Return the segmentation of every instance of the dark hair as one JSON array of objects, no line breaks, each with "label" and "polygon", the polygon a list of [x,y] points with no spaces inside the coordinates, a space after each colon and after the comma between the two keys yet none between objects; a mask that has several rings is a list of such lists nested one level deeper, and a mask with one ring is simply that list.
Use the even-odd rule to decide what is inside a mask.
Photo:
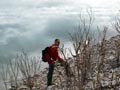
[{"label": "dark hair", "polygon": [[61,39],[55,39],[55,42],[59,41]]}]

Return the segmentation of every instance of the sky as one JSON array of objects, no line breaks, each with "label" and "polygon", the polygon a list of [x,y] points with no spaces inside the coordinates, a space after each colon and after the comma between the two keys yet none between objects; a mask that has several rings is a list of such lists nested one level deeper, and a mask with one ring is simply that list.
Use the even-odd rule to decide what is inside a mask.
[{"label": "sky", "polygon": [[120,2],[119,0],[97,0],[97,2],[94,0],[67,0],[18,0],[1,0],[0,3],[0,62],[5,63],[9,57],[13,56],[16,53],[21,51],[23,48],[26,52],[33,53],[39,52],[44,46],[44,45],[48,45],[52,43],[53,42],[55,38],[60,38],[64,44],[69,37],[67,32],[72,32],[74,28],[77,24],[79,20],[78,19],[79,14],[82,13],[84,17],[86,14],[87,9],[91,8],[94,14],[95,20],[95,25],[101,26],[110,25],[118,11]]},{"label": "sky", "polygon": [[[108,25],[106,26],[111,26],[111,24],[114,20],[114,18],[118,13],[120,9],[119,4],[120,6],[120,1],[118,0],[0,0],[0,62],[1,64],[5,64],[7,63],[9,58],[14,58],[16,54],[21,52],[22,48],[26,52],[31,55],[36,55],[40,56],[41,50],[47,46],[52,44],[55,38],[60,38],[63,45],[64,44],[68,42],[69,42],[69,37],[68,32],[73,32],[74,29],[77,25],[79,21],[79,17],[80,13],[85,19],[87,16],[87,10],[91,9],[94,14],[95,21],[94,24],[94,30],[97,26],[102,27]],[[114,32],[114,30],[110,29],[110,37]]]}]

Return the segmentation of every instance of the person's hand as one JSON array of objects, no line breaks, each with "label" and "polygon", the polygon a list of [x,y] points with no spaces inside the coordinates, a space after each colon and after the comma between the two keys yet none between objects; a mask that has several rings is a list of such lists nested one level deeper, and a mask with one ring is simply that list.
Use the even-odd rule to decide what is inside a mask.
[{"label": "person's hand", "polygon": [[66,62],[64,61],[62,62],[61,63],[60,65],[62,66],[65,66]]}]

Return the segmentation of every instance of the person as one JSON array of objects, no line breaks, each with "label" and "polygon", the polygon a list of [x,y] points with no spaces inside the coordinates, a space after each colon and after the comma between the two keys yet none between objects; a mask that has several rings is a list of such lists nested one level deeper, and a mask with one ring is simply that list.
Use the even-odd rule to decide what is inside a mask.
[{"label": "person", "polygon": [[59,39],[55,39],[54,44],[50,46],[49,53],[51,58],[48,60],[49,68],[49,70],[47,76],[47,86],[54,85],[52,82],[52,78],[55,65],[55,61],[57,60],[61,63],[65,62],[64,61],[59,55],[58,53],[58,49],[60,44],[60,40]]}]

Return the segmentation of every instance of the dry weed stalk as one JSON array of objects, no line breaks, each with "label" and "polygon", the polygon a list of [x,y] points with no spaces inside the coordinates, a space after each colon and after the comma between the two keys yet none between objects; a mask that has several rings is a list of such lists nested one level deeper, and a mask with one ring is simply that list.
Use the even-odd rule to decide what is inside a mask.
[{"label": "dry weed stalk", "polygon": [[37,57],[31,58],[24,52],[23,51],[21,55],[17,55],[17,59],[16,57],[15,60],[9,60],[9,65],[7,65],[7,68],[3,68],[4,71],[1,72],[1,74],[3,77],[2,76],[6,90],[8,90],[8,86],[10,86],[7,84],[10,84],[11,88],[14,88],[14,90],[18,90],[16,89],[21,85],[19,85],[21,81],[22,83],[22,84],[27,86],[30,90],[32,90],[32,86],[33,87],[36,80],[33,79],[35,79],[34,76],[40,74],[41,62],[38,60],[36,60],[40,58]]}]

